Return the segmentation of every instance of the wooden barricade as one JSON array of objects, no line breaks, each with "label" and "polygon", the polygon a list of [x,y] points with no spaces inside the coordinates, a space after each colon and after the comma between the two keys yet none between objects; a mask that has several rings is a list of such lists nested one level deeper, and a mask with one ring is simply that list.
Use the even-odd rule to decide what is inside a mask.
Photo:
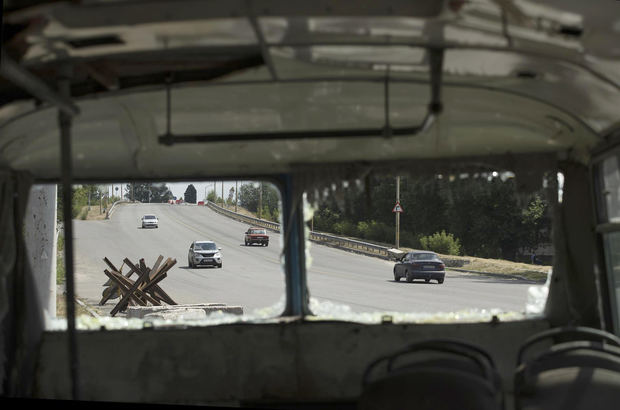
[{"label": "wooden barricade", "polygon": [[[176,264],[176,259],[168,258],[162,263],[163,258],[160,254],[152,268],[147,267],[144,259],[140,259],[137,265],[127,258],[124,259],[120,269],[117,269],[107,257],[103,259],[110,269],[104,269],[104,273],[109,279],[103,286],[110,286],[104,290],[99,305],[104,305],[108,300],[120,297],[120,300],[112,310],[109,315],[114,316],[119,312],[125,311],[128,305],[134,305],[147,306],[150,304],[154,306],[159,306],[163,303],[170,305],[174,305],[178,304],[158,285],[162,280],[167,277],[167,271]],[[130,270],[125,275],[121,271],[125,264]],[[135,281],[129,278],[135,273],[139,276]]]}]

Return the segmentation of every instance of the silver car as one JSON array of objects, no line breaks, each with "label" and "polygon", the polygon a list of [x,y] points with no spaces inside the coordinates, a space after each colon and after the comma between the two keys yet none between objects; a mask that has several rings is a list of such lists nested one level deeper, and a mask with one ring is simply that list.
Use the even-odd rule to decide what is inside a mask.
[{"label": "silver car", "polygon": [[222,269],[222,260],[221,249],[212,241],[204,241],[194,241],[190,246],[188,254],[188,264],[190,268],[195,268],[201,266],[215,266]]},{"label": "silver car", "polygon": [[149,228],[151,227],[158,228],[158,219],[155,215],[149,214],[147,214],[143,216],[141,220],[142,228]]}]

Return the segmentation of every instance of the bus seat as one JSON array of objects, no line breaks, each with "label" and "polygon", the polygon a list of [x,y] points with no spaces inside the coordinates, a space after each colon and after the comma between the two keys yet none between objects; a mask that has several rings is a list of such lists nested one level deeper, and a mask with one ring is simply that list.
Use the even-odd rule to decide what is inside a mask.
[{"label": "bus seat", "polygon": [[[601,330],[583,327],[567,327],[550,329],[533,336],[522,345],[518,354],[514,383],[515,409],[521,410],[556,409],[570,410],[585,409],[620,409],[620,338]],[[551,341],[551,346],[543,349],[535,347]]]},{"label": "bus seat", "polygon": [[500,378],[491,356],[479,347],[460,341],[440,339],[442,340],[431,340],[413,344],[392,354],[378,358],[367,367],[363,377],[361,394],[358,400],[358,410],[389,410],[396,409],[439,410],[464,409],[478,410],[503,409],[503,398]]}]

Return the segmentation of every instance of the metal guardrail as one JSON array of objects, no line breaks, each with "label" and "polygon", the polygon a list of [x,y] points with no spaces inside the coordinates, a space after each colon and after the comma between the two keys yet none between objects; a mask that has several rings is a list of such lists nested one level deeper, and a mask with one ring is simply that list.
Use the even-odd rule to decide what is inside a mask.
[{"label": "metal guardrail", "polygon": [[388,258],[392,257],[390,250],[390,248],[374,244],[350,239],[322,233],[314,232],[310,232],[310,239],[318,242],[327,243],[336,246],[361,252],[366,254],[370,254],[376,256],[382,256]]},{"label": "metal guardrail", "polygon": [[126,200],[120,200],[115,202],[114,202],[110,208],[106,211],[106,215],[105,219],[109,219],[110,216],[116,205],[120,203],[128,203],[132,201]]},{"label": "metal guardrail", "polygon": [[[312,231],[310,234],[310,240],[326,244],[351,250],[362,253],[391,259],[395,257],[395,253],[391,249],[387,247],[365,242]],[[280,224],[269,221],[240,214],[221,207],[210,201],[206,201],[205,205],[217,212],[225,215],[233,219],[253,225],[263,227],[272,230],[276,232],[280,232]]]},{"label": "metal guardrail", "polygon": [[280,232],[280,224],[273,222],[257,218],[252,217],[231,211],[221,207],[210,201],[205,201],[205,205],[217,212],[225,215],[233,219],[253,225],[263,227],[272,230],[276,232]]},{"label": "metal guardrail", "polygon": [[[316,232],[310,232],[310,240],[328,245],[346,249],[365,254],[379,257],[390,260],[396,260],[407,252],[404,251],[370,243],[350,239],[328,234]],[[260,226],[280,233],[280,224],[236,213],[221,207],[207,200],[204,206],[208,206],[215,211],[237,220],[243,222],[256,226]],[[450,267],[460,268],[469,262],[458,259],[442,256],[442,260]],[[473,273],[494,274],[461,269],[461,270]],[[501,276],[506,278],[506,275]]]}]

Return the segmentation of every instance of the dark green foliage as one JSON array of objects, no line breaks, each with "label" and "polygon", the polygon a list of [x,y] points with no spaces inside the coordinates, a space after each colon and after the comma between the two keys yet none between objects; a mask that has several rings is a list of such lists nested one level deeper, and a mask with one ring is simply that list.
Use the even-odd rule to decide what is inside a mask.
[{"label": "dark green foliage", "polygon": [[[133,199],[145,203],[151,202],[152,203],[164,203],[173,198],[173,194],[164,183],[133,183]],[[123,196],[127,199],[132,200],[132,183],[126,185],[126,189],[127,193]]]},{"label": "dark green foliage", "polygon": [[[272,220],[276,221],[279,216],[279,193],[275,186],[269,183],[259,183],[251,184],[242,184],[239,188],[238,199],[240,205],[249,211],[257,214],[260,218]],[[262,207],[261,212],[258,212],[260,193],[261,186],[262,188]]]},{"label": "dark green foliage", "polygon": [[442,231],[429,236],[424,236],[420,238],[420,245],[422,249],[432,251],[440,254],[455,255],[459,255],[460,249],[460,244],[458,239],[454,238],[454,236],[442,230]]},{"label": "dark green foliage", "polygon": [[198,201],[196,200],[197,195],[195,187],[191,184],[189,184],[184,194],[184,200],[185,202],[194,204]]},{"label": "dark green foliage", "polygon": [[[536,194],[527,196],[517,193],[514,179],[483,176],[479,178],[452,179],[435,177],[423,178],[401,178],[400,189],[400,202],[404,210],[400,217],[400,247],[420,249],[434,241],[440,243],[444,253],[514,260],[518,258],[520,250],[537,247],[541,243],[548,242],[551,223],[542,191]],[[395,244],[395,214],[391,212],[395,204],[396,192],[395,176],[380,177],[372,176],[367,181],[368,191],[351,187],[344,192],[344,206],[331,197],[321,203],[313,218],[314,230],[359,238],[375,242]]]},{"label": "dark green foliage", "polygon": [[547,215],[547,210],[548,206],[546,202],[541,199],[540,196],[536,195],[522,212],[521,216],[521,220],[524,227],[523,236],[523,245],[531,250],[534,250],[545,236],[548,236],[548,230],[550,226],[550,221]]},{"label": "dark green foliage", "polygon": [[[110,201],[106,194],[105,189],[103,192],[98,185],[89,184],[91,185],[74,185],[72,191],[72,205],[71,210],[72,214],[72,218],[76,218],[85,219],[88,210],[83,210],[84,207],[89,205],[99,207],[103,210],[103,208],[107,207]],[[57,184],[57,221],[61,221],[64,219],[63,208],[63,184]]]},{"label": "dark green foliage", "polygon": [[217,196],[214,190],[210,190],[207,196],[207,200],[215,203],[217,200]]},{"label": "dark green foliage", "polygon": [[341,216],[338,212],[325,205],[324,204],[314,215],[314,230],[318,231],[329,232],[335,233],[333,226],[340,220]]},{"label": "dark green foliage", "polygon": [[[95,206],[99,206],[102,193],[98,189],[97,185],[78,185],[73,187],[72,206],[72,218],[86,219],[86,216],[82,208],[88,205]],[[63,205],[62,196],[62,184],[59,184],[57,190],[58,196],[57,219],[62,220]]]}]

